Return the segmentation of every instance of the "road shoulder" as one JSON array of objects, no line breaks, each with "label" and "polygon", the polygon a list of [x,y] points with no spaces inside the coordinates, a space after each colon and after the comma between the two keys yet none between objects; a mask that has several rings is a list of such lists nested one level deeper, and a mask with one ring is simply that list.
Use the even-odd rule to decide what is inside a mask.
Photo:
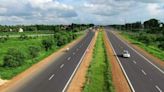
[{"label": "road shoulder", "polygon": [[118,62],[115,56],[113,50],[112,52],[112,48],[109,43],[107,39],[108,39],[108,38],[105,32],[104,33],[104,37],[103,35],[104,39],[103,37],[105,45],[107,51],[107,55],[108,55],[110,61],[109,64],[111,65],[112,75],[113,84],[116,92],[131,92],[131,90],[125,77],[121,69],[121,67],[120,67]]}]

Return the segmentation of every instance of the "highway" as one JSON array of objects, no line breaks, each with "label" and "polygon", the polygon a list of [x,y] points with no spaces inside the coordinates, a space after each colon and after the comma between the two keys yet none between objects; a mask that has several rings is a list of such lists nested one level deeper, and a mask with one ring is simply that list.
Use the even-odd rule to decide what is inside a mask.
[{"label": "highway", "polygon": [[[110,28],[105,28],[106,33],[109,39],[108,39],[115,53],[119,63],[122,68],[122,69],[133,92],[164,92],[164,72],[163,70],[152,63],[150,62],[152,61],[146,58],[140,53],[138,52],[127,44],[126,42],[122,40],[114,34],[111,32]],[[124,58],[122,57],[122,53],[124,49],[128,50],[131,55],[131,57],[129,58]]]},{"label": "highway", "polygon": [[63,55],[60,57],[44,70],[36,76],[26,83],[25,83],[20,87],[17,89],[10,91],[13,92],[64,92],[66,91],[69,84],[73,76],[81,62],[83,57],[86,52],[89,45],[93,38],[95,33],[92,31],[88,31],[88,32],[84,38],[67,52]]}]

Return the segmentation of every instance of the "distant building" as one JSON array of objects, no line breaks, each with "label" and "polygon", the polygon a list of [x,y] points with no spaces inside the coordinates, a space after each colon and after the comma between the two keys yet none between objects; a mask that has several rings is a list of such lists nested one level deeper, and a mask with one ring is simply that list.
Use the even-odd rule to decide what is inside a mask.
[{"label": "distant building", "polygon": [[12,32],[14,30],[11,29],[8,31]]},{"label": "distant building", "polygon": [[18,32],[23,32],[23,29],[21,28],[19,28]]}]

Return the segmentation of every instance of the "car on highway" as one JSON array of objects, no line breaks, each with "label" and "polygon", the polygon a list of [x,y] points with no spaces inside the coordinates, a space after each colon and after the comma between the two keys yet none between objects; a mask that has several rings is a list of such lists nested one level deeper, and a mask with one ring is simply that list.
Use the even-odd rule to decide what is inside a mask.
[{"label": "car on highway", "polygon": [[130,57],[130,53],[126,50],[124,50],[123,53],[123,57],[128,58]]}]

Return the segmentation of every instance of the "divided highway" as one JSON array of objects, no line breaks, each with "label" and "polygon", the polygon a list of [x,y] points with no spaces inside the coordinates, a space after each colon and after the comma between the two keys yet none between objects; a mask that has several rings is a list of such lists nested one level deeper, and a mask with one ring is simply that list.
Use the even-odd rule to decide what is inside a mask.
[{"label": "divided highway", "polygon": [[[110,28],[105,28],[107,36],[108,36],[109,40],[109,41],[115,52],[117,58],[120,64],[121,65],[125,75],[126,75],[128,81],[130,86],[131,86],[133,92],[164,92],[164,71],[152,63],[150,62],[152,61],[146,58],[123,41],[110,31]],[[124,49],[130,51],[128,52],[132,55],[131,56],[130,58],[124,58],[122,57],[122,53]]]},{"label": "divided highway", "polygon": [[88,32],[84,38],[77,44],[73,47],[66,53],[60,57],[60,58],[55,61],[48,67],[43,71],[33,78],[33,79],[26,83],[22,85],[22,86],[15,90],[10,91],[13,92],[65,92],[70,81],[73,76],[73,75],[81,62],[82,59],[86,51],[86,50],[91,42],[93,37],[95,33],[92,31],[88,31]]}]

